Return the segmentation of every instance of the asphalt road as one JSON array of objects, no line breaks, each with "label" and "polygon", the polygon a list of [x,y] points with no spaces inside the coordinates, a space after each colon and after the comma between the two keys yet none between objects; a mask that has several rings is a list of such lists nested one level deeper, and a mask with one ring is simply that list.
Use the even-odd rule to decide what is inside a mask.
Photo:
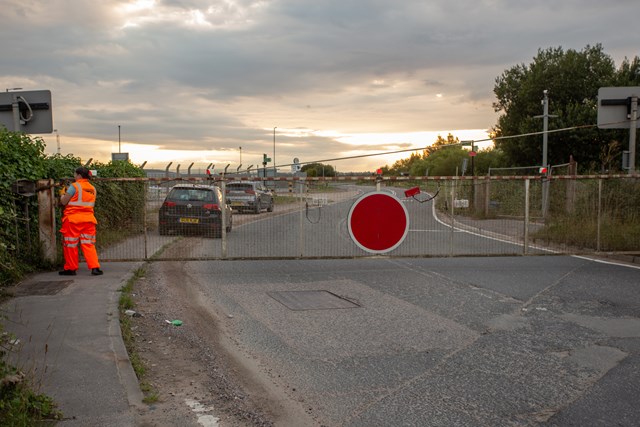
[{"label": "asphalt road", "polygon": [[[193,241],[187,252],[166,250],[156,255],[160,259],[271,258],[284,258],[305,257],[309,258],[358,257],[373,255],[358,246],[349,235],[348,224],[349,213],[355,201],[361,194],[376,190],[373,186],[357,186],[351,185],[346,187],[347,191],[313,195],[309,204],[276,205],[275,211],[271,213],[264,212],[260,214],[234,213],[233,230],[222,239],[186,237]],[[489,235],[476,227],[457,224],[452,228],[447,222],[447,218],[435,212],[433,202],[421,203],[397,194],[407,212],[409,227],[406,237],[389,255],[396,256],[439,256],[518,255],[523,254],[523,244],[507,236],[522,234],[523,225],[514,227],[505,220],[484,221],[480,223],[490,225],[490,229],[504,236]],[[102,260],[143,260],[174,240],[175,236],[160,236],[152,225],[147,236],[140,236],[101,252]],[[543,253],[540,249],[529,247],[529,254]],[[312,200],[326,200],[329,204],[315,205]],[[388,188],[382,191],[393,193],[400,190]],[[153,215],[148,220],[156,220]]]},{"label": "asphalt road", "polygon": [[600,425],[635,426],[640,418],[640,272],[637,266],[623,266],[564,256],[537,257],[421,258],[322,260],[192,261],[185,266],[191,279],[195,280],[239,348],[322,425],[350,426],[557,425]]},{"label": "asphalt road", "polygon": [[[566,256],[445,257],[452,254],[483,255],[521,255],[522,245],[450,227],[434,215],[428,203],[409,202],[405,204],[411,219],[411,230],[393,255],[430,255],[434,258],[388,258],[307,260],[185,261],[185,269],[223,323],[232,341],[294,400],[315,417],[319,425],[344,426],[481,426],[514,425],[637,426],[640,415],[640,274],[638,266],[619,265]],[[351,241],[345,224],[353,197],[333,204],[301,211],[258,215],[236,223],[226,242],[227,257],[357,256],[366,254]],[[222,240],[192,237],[165,248],[160,257],[188,259],[219,257],[223,249]],[[168,237],[155,244],[171,243]]]}]

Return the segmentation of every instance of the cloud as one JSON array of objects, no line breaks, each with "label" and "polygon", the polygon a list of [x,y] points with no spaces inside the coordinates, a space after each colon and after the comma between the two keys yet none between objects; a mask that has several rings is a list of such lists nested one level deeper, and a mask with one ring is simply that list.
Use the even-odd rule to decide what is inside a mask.
[{"label": "cloud", "polygon": [[[59,129],[65,150],[91,157],[113,147],[119,125],[129,147],[148,156],[162,158],[157,150],[180,150],[202,157],[215,152],[216,160],[236,162],[238,146],[243,146],[243,156],[258,157],[273,150],[273,126],[283,130],[308,129],[308,135],[291,133],[275,135],[281,158],[317,159],[350,156],[355,148],[347,142],[367,137],[373,142],[359,147],[360,154],[424,145],[421,135],[473,130],[479,139],[495,122],[493,87],[495,78],[512,65],[530,62],[540,48],[557,47],[581,49],[588,44],[602,43],[606,52],[617,61],[640,54],[636,42],[623,31],[612,31],[610,26],[634,29],[637,6],[632,0],[605,3],[588,0],[517,2],[503,0],[467,1],[438,1],[406,0],[395,2],[378,0],[324,1],[152,0],[87,2],[83,0],[5,0],[1,11],[3,55],[0,59],[0,86],[52,90],[55,127]],[[363,168],[381,164],[381,158],[370,161],[352,160],[342,168]],[[54,136],[46,136],[52,152]]]}]

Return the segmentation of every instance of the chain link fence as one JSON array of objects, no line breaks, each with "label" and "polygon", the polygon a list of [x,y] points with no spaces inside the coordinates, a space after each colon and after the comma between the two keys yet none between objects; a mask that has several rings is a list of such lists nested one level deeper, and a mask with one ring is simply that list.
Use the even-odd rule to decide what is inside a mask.
[{"label": "chain link fence", "polygon": [[[99,220],[98,239],[100,259],[104,261],[145,260],[343,258],[379,256],[399,257],[533,255],[544,254],[591,254],[601,252],[640,253],[640,181],[637,176],[571,176],[547,178],[536,176],[488,177],[409,177],[387,178],[372,176],[348,177],[339,176],[334,178],[301,178],[289,177],[267,178],[243,177],[241,181],[262,183],[273,199],[272,209],[234,210],[227,214],[228,226],[217,235],[179,230],[161,235],[159,213],[171,188],[182,184],[216,186],[225,199],[228,180],[218,178],[158,179],[95,179],[99,194],[96,214]],[[402,205],[407,219],[406,233],[391,251],[370,251],[360,245],[353,233],[350,215],[357,201],[368,195],[381,193],[390,195]],[[374,206],[370,216],[374,232],[382,234],[394,224],[375,220],[381,217]],[[112,194],[109,204],[100,204],[100,194],[107,186]],[[186,212],[175,221],[198,221]],[[113,203],[113,194],[122,194],[122,203]]]}]

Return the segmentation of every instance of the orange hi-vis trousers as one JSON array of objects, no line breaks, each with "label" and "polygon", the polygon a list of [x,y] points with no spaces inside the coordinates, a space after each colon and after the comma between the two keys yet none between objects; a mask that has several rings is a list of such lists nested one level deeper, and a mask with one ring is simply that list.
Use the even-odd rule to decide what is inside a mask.
[{"label": "orange hi-vis trousers", "polygon": [[64,270],[77,270],[79,266],[78,245],[80,245],[89,269],[100,268],[97,252],[95,248],[96,236],[96,225],[90,222],[80,223],[73,223],[64,221],[60,231],[63,236],[63,252],[65,260]]}]

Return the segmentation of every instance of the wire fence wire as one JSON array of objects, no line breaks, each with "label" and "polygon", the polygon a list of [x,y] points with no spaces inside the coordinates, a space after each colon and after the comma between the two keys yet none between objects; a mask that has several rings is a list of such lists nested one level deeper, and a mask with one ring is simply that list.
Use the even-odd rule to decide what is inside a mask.
[{"label": "wire fence wire", "polygon": [[[374,176],[317,178],[267,178],[245,177],[241,180],[263,181],[272,192],[275,204],[272,212],[231,212],[231,231],[224,230],[219,237],[180,232],[164,235],[159,234],[159,210],[173,185],[185,183],[219,186],[224,191],[227,182],[223,179],[192,178],[186,179],[118,179],[94,180],[100,196],[102,187],[131,198],[121,203],[97,203],[99,255],[103,261],[160,260],[346,258],[379,256],[398,257],[484,256],[562,254],[592,254],[600,252],[640,253],[640,181],[638,176],[616,175],[612,176],[565,176],[549,178],[537,176],[485,177],[411,177],[383,178]],[[372,251],[362,247],[351,230],[350,215],[356,202],[366,194],[391,194],[404,208],[408,222],[405,236],[393,250]],[[370,213],[375,233],[383,234],[395,224],[374,221],[380,214],[373,208]]]}]

